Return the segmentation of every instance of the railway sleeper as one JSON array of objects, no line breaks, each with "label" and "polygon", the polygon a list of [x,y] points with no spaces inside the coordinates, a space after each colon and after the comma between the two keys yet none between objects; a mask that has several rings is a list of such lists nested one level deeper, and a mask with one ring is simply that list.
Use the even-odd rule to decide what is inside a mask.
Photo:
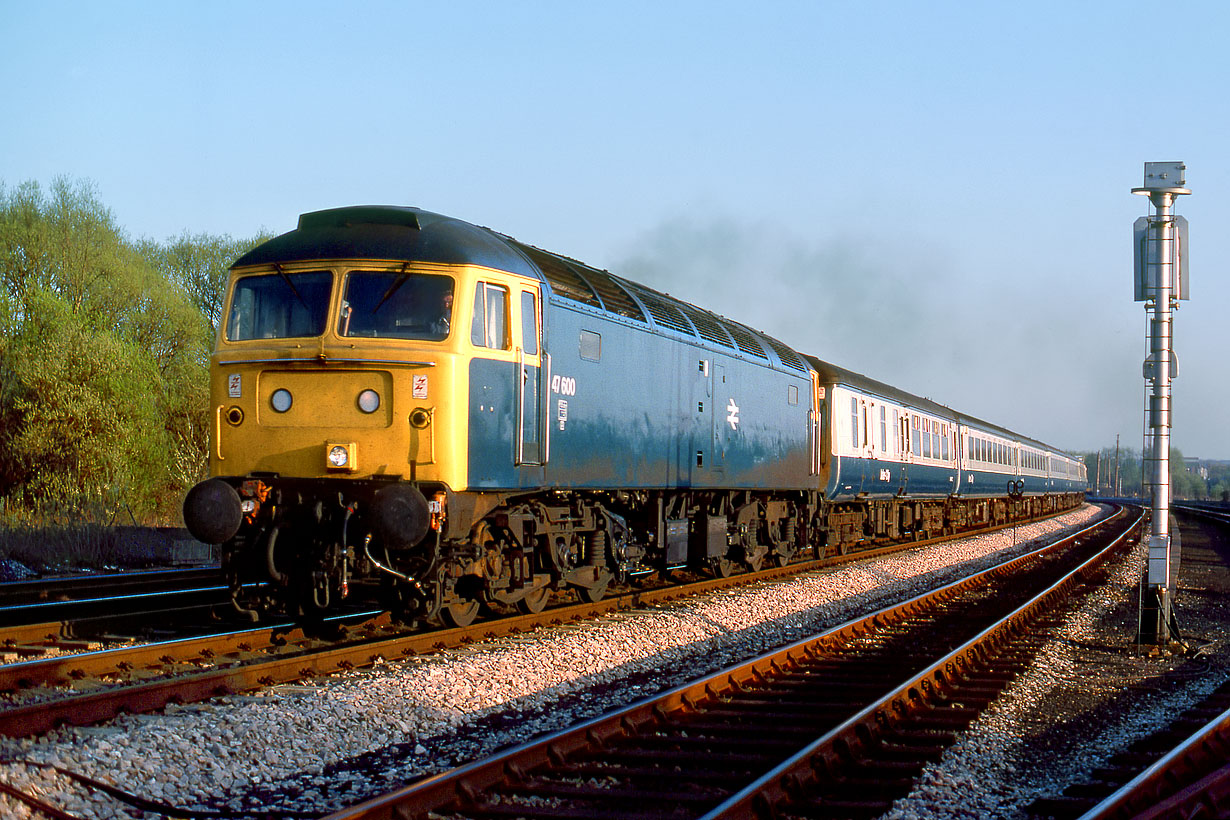
[{"label": "railway sleeper", "polygon": [[582,766],[569,764],[564,766],[556,766],[551,769],[552,776],[562,777],[605,778],[616,780],[632,780],[654,782],[659,781],[673,788],[678,786],[682,778],[691,783],[717,783],[728,789],[733,774],[728,770],[715,769],[705,765],[705,761],[695,761],[695,766],[690,768],[686,765],[668,768],[644,766],[611,766],[590,760]]},{"label": "railway sleeper", "polygon": [[535,773],[535,777],[515,786],[516,795],[528,795],[584,802],[600,801],[609,807],[612,801],[622,801],[636,803],[643,801],[654,801],[679,804],[710,804],[729,794],[730,790],[716,787],[704,790],[686,790],[690,784],[677,782],[673,787],[657,788],[625,784],[585,785],[596,778],[586,777],[582,781],[550,779],[553,772]]},{"label": "railway sleeper", "polygon": [[[672,769],[680,764],[678,755],[668,750],[633,747],[614,747],[603,752],[601,760],[610,763],[635,764],[660,763]],[[764,762],[771,759],[761,755],[727,751],[719,751],[706,754],[703,764],[706,768],[715,767],[732,772],[741,771],[754,772],[763,770]]]},{"label": "railway sleeper", "polygon": [[706,710],[706,713],[732,722],[749,723],[759,727],[767,721],[777,721],[805,726],[817,726],[837,723],[853,714],[852,704],[824,704],[812,709],[787,710],[783,709],[756,709],[752,710],[716,709]]},{"label": "railway sleeper", "polygon": [[708,734],[690,735],[681,728],[668,734],[638,737],[635,742],[635,748],[648,750],[657,749],[681,749],[688,748],[704,750],[708,754],[712,753],[721,754],[728,749],[736,749],[754,752],[760,750],[773,756],[799,749],[799,745],[796,741],[776,739],[772,737],[747,737],[746,733],[740,733],[735,737],[722,737]]}]

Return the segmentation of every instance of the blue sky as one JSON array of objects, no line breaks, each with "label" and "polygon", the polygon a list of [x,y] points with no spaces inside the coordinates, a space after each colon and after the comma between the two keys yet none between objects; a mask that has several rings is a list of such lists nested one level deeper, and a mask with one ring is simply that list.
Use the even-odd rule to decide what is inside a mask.
[{"label": "blue sky", "polygon": [[1193,298],[1176,315],[1175,443],[1188,455],[1230,459],[1226,354],[1228,175],[1230,12],[1220,3],[1103,3],[474,3],[34,3],[0,0],[0,60],[6,125],[0,128],[0,182],[88,178],[131,236],[164,239],[184,232],[243,235],[292,229],[300,212],[348,204],[407,203],[472,221],[642,281],[761,329],[809,353],[1065,447],[1141,446],[1145,315],[1131,292],[1131,227],[1147,200],[1131,195],[1147,161],[1184,160],[1193,194],[1178,203],[1191,225]]}]

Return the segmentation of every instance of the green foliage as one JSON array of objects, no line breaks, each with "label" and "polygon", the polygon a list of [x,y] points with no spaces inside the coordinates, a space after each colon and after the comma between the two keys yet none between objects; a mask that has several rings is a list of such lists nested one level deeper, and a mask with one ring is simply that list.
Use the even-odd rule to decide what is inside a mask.
[{"label": "green foliage", "polygon": [[0,275],[6,287],[0,297],[0,523],[36,524],[127,519],[144,523],[177,523],[181,497],[206,471],[209,359],[229,262],[255,242],[187,233],[167,243],[130,241],[89,184],[57,178],[47,191],[30,181],[8,191],[0,185]]},{"label": "green foliage", "polygon": [[139,248],[149,262],[165,279],[178,285],[196,310],[198,319],[202,320],[211,339],[220,321],[223,299],[231,262],[256,245],[272,237],[263,233],[250,240],[234,240],[227,236],[214,236],[206,234],[191,235],[185,232],[165,245],[146,241]]}]

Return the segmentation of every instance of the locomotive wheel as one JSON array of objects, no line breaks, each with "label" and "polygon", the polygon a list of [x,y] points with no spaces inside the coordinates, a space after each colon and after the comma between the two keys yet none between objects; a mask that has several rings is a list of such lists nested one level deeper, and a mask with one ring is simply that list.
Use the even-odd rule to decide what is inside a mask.
[{"label": "locomotive wheel", "polygon": [[477,617],[480,607],[479,601],[470,601],[445,605],[442,611],[443,618],[446,624],[455,627],[463,627],[471,625]]},{"label": "locomotive wheel", "polygon": [[540,613],[545,609],[550,597],[550,593],[547,588],[543,587],[529,592],[522,598],[516,602],[517,609],[524,614],[536,614]]},{"label": "locomotive wheel", "polygon": [[584,603],[596,603],[605,597],[609,580],[592,587],[577,587],[576,590],[579,600]]},{"label": "locomotive wheel", "polygon": [[724,557],[715,557],[709,559],[710,567],[715,577],[726,578],[733,574],[734,570],[734,562],[728,558]]}]

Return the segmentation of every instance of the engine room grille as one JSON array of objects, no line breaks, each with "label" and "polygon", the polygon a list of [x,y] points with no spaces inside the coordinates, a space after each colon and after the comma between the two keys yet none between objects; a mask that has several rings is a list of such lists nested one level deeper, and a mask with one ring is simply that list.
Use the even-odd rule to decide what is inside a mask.
[{"label": "engine room grille", "polygon": [[602,308],[602,303],[591,286],[560,258],[522,243],[515,243],[517,248],[527,255],[542,272],[555,294],[569,299]]},{"label": "engine room grille", "polygon": [[607,311],[643,322],[647,322],[642,310],[615,278],[608,272],[569,262],[570,267],[580,268],[580,272],[596,291],[604,304]]},{"label": "engine room grille", "polygon": [[726,347],[733,348],[734,344],[730,336],[725,331],[717,318],[689,305],[681,304],[680,308],[695,326],[700,336],[712,342]]},{"label": "engine room grille", "polygon": [[774,350],[783,365],[802,371],[807,369],[803,361],[796,352],[773,337],[762,335],[762,339]]},{"label": "engine room grille", "polygon": [[695,335],[695,331],[682,311],[673,303],[667,299],[643,288],[636,288],[636,294],[657,323],[688,335]]},{"label": "engine room grille", "polygon": [[606,310],[625,317],[647,322],[643,312],[637,304],[609,273],[587,266],[575,261],[517,242],[516,246],[532,260],[542,272],[556,295]]},{"label": "engine room grille", "polygon": [[726,320],[723,325],[733,338],[739,349],[744,352],[765,359],[769,358],[751,331],[743,326],[730,320]]}]

